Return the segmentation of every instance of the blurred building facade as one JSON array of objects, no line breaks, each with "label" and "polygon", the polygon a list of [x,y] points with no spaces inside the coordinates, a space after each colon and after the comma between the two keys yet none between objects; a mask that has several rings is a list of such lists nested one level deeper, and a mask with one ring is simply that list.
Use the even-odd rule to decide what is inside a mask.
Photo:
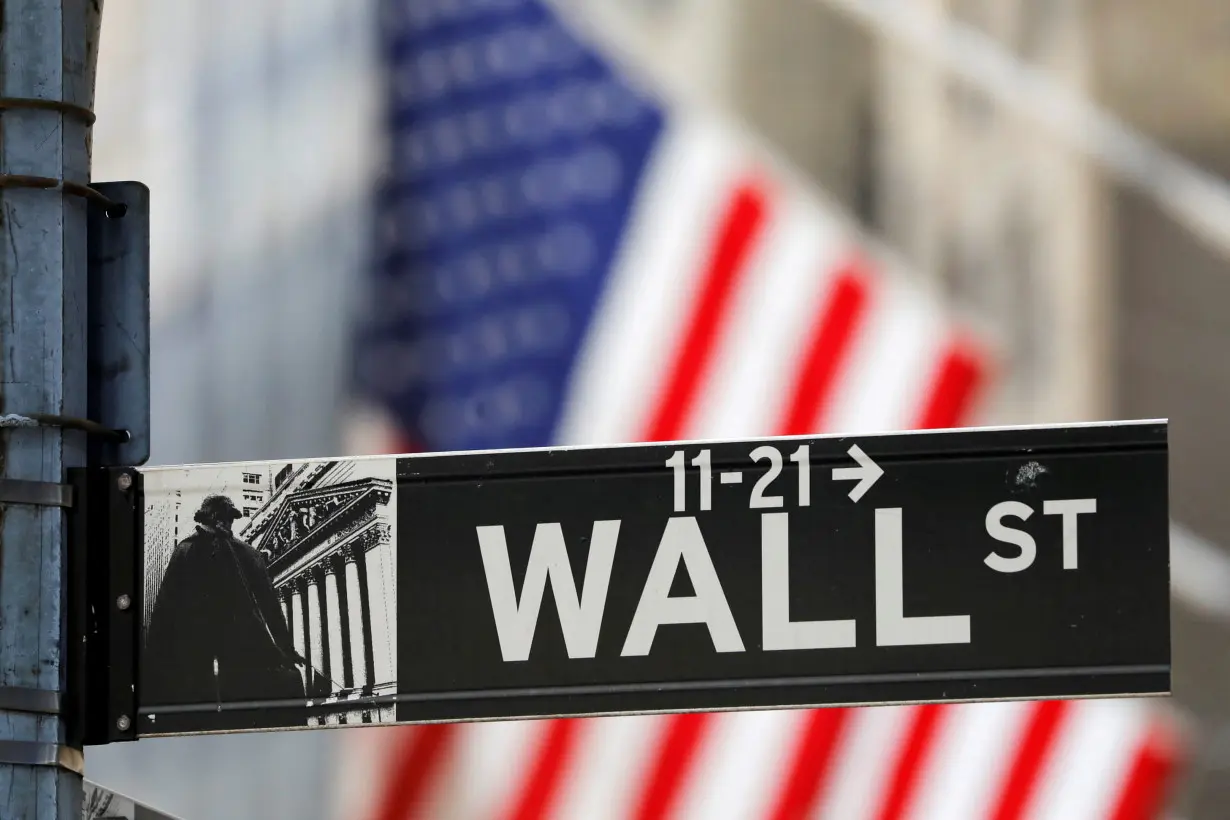
[{"label": "blurred building facade", "polygon": [[[1114,228],[1107,250],[1116,271],[1115,411],[1122,416],[1165,416],[1171,418],[1171,504],[1175,518],[1220,545],[1230,545],[1230,511],[1223,491],[1230,479],[1230,433],[1223,421],[1230,413],[1230,328],[1225,306],[1230,305],[1230,258],[1198,240],[1139,192],[1113,186],[1109,195],[1109,219]],[[1089,4],[1090,31],[1096,33],[1095,93],[1123,118],[1180,155],[1227,180],[1230,175],[1230,9],[1223,4],[1184,0],[1165,4],[1095,0]],[[1186,794],[1190,817],[1220,817],[1230,799],[1230,632],[1224,619],[1176,607],[1173,623],[1176,696],[1197,715],[1207,732]]]},{"label": "blurred building facade", "polygon": [[[355,280],[368,244],[366,211],[375,136],[371,4],[331,0],[306,2],[114,0],[106,4],[96,106],[99,117],[94,143],[94,179],[140,179],[152,189],[153,464],[337,455],[341,438],[336,434],[346,372],[345,345]],[[333,741],[331,732],[278,733],[148,740],[89,751],[90,775],[183,818],[327,818]],[[263,476],[234,499],[239,509],[260,508],[272,498],[274,476]],[[191,531],[194,506],[184,503],[170,543]]]},{"label": "blurred building facade", "polygon": [[[1039,137],[1015,116],[818,0],[558,0],[582,19],[601,20],[603,33],[665,84],[734,109],[797,167],[867,224],[996,340],[1012,376],[983,416],[996,424],[1166,416],[1172,420],[1173,505],[1177,519],[1219,543],[1230,543],[1230,507],[1221,502],[1230,436],[1219,423],[1230,408],[1230,324],[1220,315],[1230,300],[1230,261],[1194,240],[1138,193],[1125,191],[1067,148]],[[95,178],[144,180],[153,190],[154,464],[342,454],[349,322],[369,244],[367,196],[380,146],[374,107],[379,87],[373,66],[374,1],[108,0],[103,27],[95,141]],[[1230,12],[1200,0],[1112,3],[1101,0],[924,0],[928,14],[969,23],[1107,105],[1138,127],[1210,169],[1230,170]],[[332,736],[322,732],[150,741],[89,752],[91,777],[188,817],[326,817]],[[1178,609],[1175,618],[1176,693],[1209,726],[1229,725],[1230,634],[1218,619]],[[1230,758],[1209,745],[1182,805],[1189,817],[1211,817],[1230,789]]]}]

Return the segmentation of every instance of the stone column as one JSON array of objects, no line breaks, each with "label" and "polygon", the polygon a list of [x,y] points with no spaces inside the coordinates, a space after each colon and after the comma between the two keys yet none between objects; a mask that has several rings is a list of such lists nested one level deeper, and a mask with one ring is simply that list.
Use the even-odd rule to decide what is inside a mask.
[{"label": "stone column", "polygon": [[395,606],[396,591],[393,587],[393,573],[394,545],[386,542],[376,542],[363,555],[366,572],[366,590],[368,598],[368,619],[367,624],[374,653],[370,674],[373,684],[378,685],[393,682],[396,678],[393,647],[397,628]]},{"label": "stone column", "polygon": [[[338,597],[337,606],[338,643],[340,647],[343,667],[342,684],[347,688],[355,687],[352,640],[350,633],[351,604],[346,577],[346,550],[333,556],[332,565]],[[354,606],[359,605],[356,599]]]},{"label": "stone column", "polygon": [[367,686],[373,683],[370,674],[373,664],[372,660],[373,656],[370,625],[370,606],[366,588],[367,580],[365,563],[360,551],[348,551],[345,557],[346,563],[345,573],[348,600],[350,604],[349,611],[349,633],[353,656],[355,686]]},{"label": "stone column", "polygon": [[318,670],[323,671],[322,637],[324,633],[321,606],[323,599],[317,574],[311,570],[307,571],[306,600],[308,617],[305,625],[308,641],[308,659],[311,665],[310,675],[314,676]]},{"label": "stone column", "polygon": [[276,590],[285,622],[291,635],[293,636],[293,629],[292,592],[289,584],[284,584]]},{"label": "stone column", "polygon": [[338,678],[344,678],[342,657],[343,649],[343,620],[346,614],[340,605],[339,579],[336,565],[332,557],[323,564],[326,622],[326,629],[325,633],[328,662],[327,670],[333,683],[333,689],[338,688]]},{"label": "stone column", "polygon": [[330,612],[327,594],[327,581],[326,570],[318,564],[312,571],[317,593],[320,614],[319,621],[321,657],[320,669],[324,676],[331,680],[332,676],[330,630]]},{"label": "stone column", "polygon": [[302,656],[307,657],[309,653],[306,629],[307,622],[302,580],[301,578],[295,578],[287,584],[290,594],[290,616],[288,623],[296,651]]}]

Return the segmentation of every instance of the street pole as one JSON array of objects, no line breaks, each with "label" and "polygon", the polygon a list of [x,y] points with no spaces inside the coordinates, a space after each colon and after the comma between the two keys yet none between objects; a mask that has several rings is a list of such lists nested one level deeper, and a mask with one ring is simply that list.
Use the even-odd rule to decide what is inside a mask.
[{"label": "street pole", "polygon": [[[0,5],[0,171],[0,395],[0,409],[4,414],[86,416],[86,188],[90,172],[90,124],[102,0],[4,0]],[[82,814],[81,752],[72,750],[60,704],[66,705],[66,509],[43,501],[16,503],[0,503],[0,707],[0,819],[79,820]],[[6,428],[0,435],[0,479],[63,484],[66,468],[85,465],[85,434],[54,426]]]}]

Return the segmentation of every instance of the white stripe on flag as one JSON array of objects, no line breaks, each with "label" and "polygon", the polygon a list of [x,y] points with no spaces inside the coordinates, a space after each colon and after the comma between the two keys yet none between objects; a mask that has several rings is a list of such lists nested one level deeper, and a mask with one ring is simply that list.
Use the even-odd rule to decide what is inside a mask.
[{"label": "white stripe on flag", "polygon": [[900,747],[915,706],[858,708],[851,713],[849,727],[837,749],[837,765],[828,780],[829,785],[812,815],[819,820],[857,820],[870,819],[881,804]]},{"label": "white stripe on flag", "polygon": [[1124,699],[1079,701],[1072,704],[1073,712],[1062,731],[1053,754],[1043,769],[1039,780],[1041,788],[1026,816],[1032,820],[1068,820],[1073,817],[1095,820],[1108,817],[1121,793],[1134,758],[1145,739],[1148,727],[1146,707],[1135,701]]},{"label": "white stripe on flag", "polygon": [[[451,810],[447,816],[461,818],[479,818],[497,820],[505,814],[523,789],[538,748],[551,722],[525,720],[463,725],[458,727],[458,746],[450,764],[449,794],[444,802]],[[424,814],[430,818],[438,815]]]},{"label": "white stripe on flag", "polygon": [[388,410],[372,402],[356,402],[346,410],[342,417],[341,432],[342,449],[344,454],[352,457],[376,455],[385,455],[399,451],[403,447],[400,443],[403,431],[399,428]]},{"label": "white stripe on flag", "polygon": [[373,817],[381,798],[387,790],[391,771],[396,764],[395,756],[399,750],[398,736],[403,730],[399,728],[377,728],[368,727],[367,731],[337,733],[339,760],[330,802],[332,811],[329,816],[357,820]]},{"label": "white stripe on flag", "polygon": [[838,382],[826,429],[839,433],[867,433],[911,429],[921,411],[946,338],[944,316],[917,288],[897,276],[880,275],[872,287],[868,321],[859,330],[849,362]]},{"label": "white stripe on flag", "polygon": [[772,435],[795,386],[800,360],[832,279],[833,270],[847,244],[838,225],[811,202],[779,184],[777,203],[770,210],[771,225],[753,254],[728,323],[720,335],[714,363],[687,431],[688,438],[713,438]]},{"label": "white stripe on flag", "polygon": [[702,820],[715,817],[748,818],[763,817],[771,806],[775,791],[788,767],[790,754],[797,745],[797,737],[803,725],[799,711],[754,711],[714,715],[711,719],[714,723],[695,762],[693,775],[685,785],[674,817],[680,820]]},{"label": "white stripe on flag", "polygon": [[635,785],[645,781],[652,751],[659,741],[666,721],[659,715],[600,718],[592,719],[576,752],[570,771],[566,774],[561,794],[552,816],[558,819],[585,818],[595,820],[620,820],[630,816],[639,793]]},{"label": "white stripe on flag", "polygon": [[947,707],[949,713],[940,730],[935,749],[909,817],[913,820],[983,820],[998,796],[1017,749],[1030,712],[1026,703],[957,704]]},{"label": "white stripe on flag", "polygon": [[677,118],[667,125],[645,174],[630,222],[579,355],[556,439],[561,444],[608,444],[639,440],[660,389],[670,357],[684,328],[725,210],[746,156],[722,129],[705,119]]}]

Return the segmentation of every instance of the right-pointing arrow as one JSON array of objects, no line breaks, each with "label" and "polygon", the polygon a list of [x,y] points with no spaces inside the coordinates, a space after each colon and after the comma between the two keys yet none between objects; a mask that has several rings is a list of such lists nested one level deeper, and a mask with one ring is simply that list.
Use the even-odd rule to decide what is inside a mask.
[{"label": "right-pointing arrow", "polygon": [[859,467],[833,468],[833,480],[858,480],[859,482],[849,493],[849,498],[857,503],[861,498],[878,480],[885,473],[880,467],[855,444],[847,452],[859,463]]}]

